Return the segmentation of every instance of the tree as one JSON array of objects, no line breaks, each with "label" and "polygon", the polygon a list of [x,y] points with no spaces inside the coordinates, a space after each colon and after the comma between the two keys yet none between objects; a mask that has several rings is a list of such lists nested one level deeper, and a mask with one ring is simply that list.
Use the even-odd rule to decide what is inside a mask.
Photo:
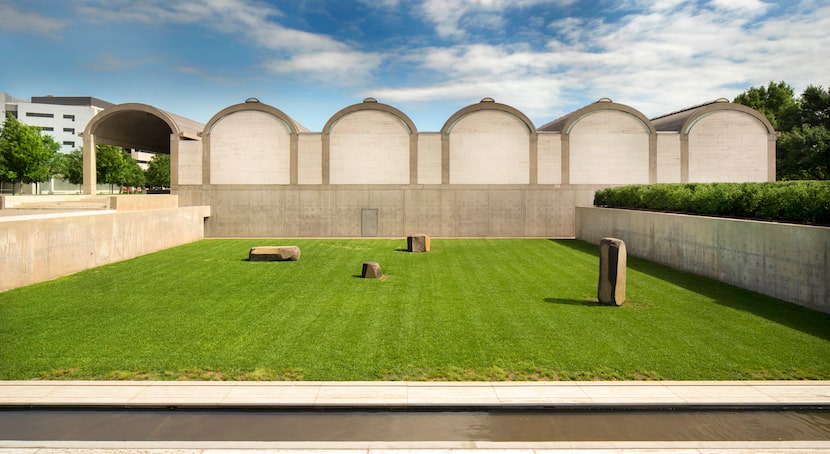
[{"label": "tree", "polygon": [[145,172],[147,185],[153,187],[170,187],[170,155],[166,154],[155,154],[151,160],[147,169]]},{"label": "tree", "polygon": [[82,150],[77,148],[66,154],[59,154],[60,158],[57,167],[58,171],[55,173],[60,175],[72,184],[81,185],[83,184],[83,154]]},{"label": "tree", "polygon": [[753,108],[763,114],[777,131],[787,130],[796,125],[800,114],[793,88],[782,81],[777,83],[770,81],[768,87],[753,87],[735,97],[734,102]]},{"label": "tree", "polygon": [[60,146],[49,136],[41,136],[39,128],[26,125],[21,123],[12,115],[8,114],[0,134],[0,179],[17,183],[22,187],[22,183],[35,183],[51,179],[55,156]]},{"label": "tree", "polygon": [[139,166],[138,162],[127,153],[124,153],[124,158],[125,166],[124,177],[121,183],[121,185],[138,188],[144,186],[146,180],[144,170]]},{"label": "tree", "polygon": [[123,154],[120,148],[110,145],[96,145],[96,167],[97,181],[110,184],[110,192],[112,195],[114,185],[121,185],[125,177],[126,165]]},{"label": "tree", "polygon": [[768,87],[753,87],[736,97],[734,102],[754,108],[765,115],[780,134],[777,140],[776,167],[777,179],[782,180],[809,179],[830,179],[830,92],[819,86],[809,85],[798,99],[795,99],[792,88],[783,82],[776,83],[770,82]]}]

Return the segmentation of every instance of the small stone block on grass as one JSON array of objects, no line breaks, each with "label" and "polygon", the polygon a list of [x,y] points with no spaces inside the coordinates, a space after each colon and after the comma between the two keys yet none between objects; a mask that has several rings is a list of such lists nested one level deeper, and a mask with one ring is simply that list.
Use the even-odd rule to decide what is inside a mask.
[{"label": "small stone block on grass", "polygon": [[430,252],[430,236],[423,234],[415,234],[407,237],[407,252]]},{"label": "small stone block on grass", "polygon": [[249,261],[295,261],[299,259],[300,255],[300,248],[296,246],[262,246],[251,248],[249,252]]},{"label": "small stone block on grass", "polygon": [[361,277],[369,279],[380,279],[382,276],[382,271],[379,264],[373,261],[367,261],[363,263],[362,268],[362,272]]},{"label": "small stone block on grass", "polygon": [[622,305],[625,300],[626,286],[626,268],[627,256],[625,243],[622,240],[614,238],[603,238],[600,242],[600,265],[598,289],[598,299],[601,304],[615,305],[618,306]]}]

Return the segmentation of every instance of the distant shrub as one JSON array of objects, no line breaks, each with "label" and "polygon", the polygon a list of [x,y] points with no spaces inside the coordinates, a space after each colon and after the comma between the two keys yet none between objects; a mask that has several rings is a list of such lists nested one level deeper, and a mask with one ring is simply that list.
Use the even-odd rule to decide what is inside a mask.
[{"label": "distant shrub", "polygon": [[596,192],[594,202],[596,206],[675,212],[712,216],[745,218],[783,222],[830,225],[830,181],[781,181],[764,183],[707,183],[636,185],[608,188]]}]

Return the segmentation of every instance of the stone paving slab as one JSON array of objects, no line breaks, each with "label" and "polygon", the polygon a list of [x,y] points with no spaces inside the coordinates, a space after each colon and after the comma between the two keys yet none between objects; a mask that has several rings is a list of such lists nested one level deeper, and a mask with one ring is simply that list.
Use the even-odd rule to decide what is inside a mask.
[{"label": "stone paving slab", "polygon": [[566,406],[653,405],[830,405],[830,381],[710,382],[490,382],[468,383],[430,382],[165,382],[115,381],[0,381],[0,405],[201,405],[222,406],[245,405],[276,406],[421,406],[425,405],[450,406],[557,405]]},{"label": "stone paving slab", "polygon": [[[617,405],[621,406],[748,405],[830,405],[830,381],[666,382],[491,382],[469,383],[427,382],[191,382],[89,381],[0,381],[0,405],[99,405],[130,406],[153,405],[270,406],[383,406],[430,405],[489,406],[512,405],[575,406]],[[30,441],[0,440],[0,454],[266,454],[559,454],[575,452],[580,454],[661,453],[692,454],[787,453],[791,454],[830,453],[830,441],[698,442],[549,442],[517,443],[465,441],[459,442],[146,442]]]}]

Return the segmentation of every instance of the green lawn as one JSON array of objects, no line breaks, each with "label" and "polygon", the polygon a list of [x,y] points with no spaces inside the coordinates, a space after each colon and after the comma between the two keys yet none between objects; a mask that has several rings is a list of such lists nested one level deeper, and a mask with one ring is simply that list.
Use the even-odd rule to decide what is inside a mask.
[{"label": "green lawn", "polygon": [[[577,241],[474,239],[433,240],[431,253],[405,253],[406,240],[205,240],[202,241],[36,285],[0,293],[0,379],[83,379],[378,380],[766,379],[830,379],[830,316],[726,285],[629,257],[626,303],[618,308],[596,304],[598,247]],[[252,245],[298,244],[303,252],[298,262],[247,262],[247,253]],[[360,279],[361,264],[367,260],[379,261],[386,276],[383,280]]]}]

